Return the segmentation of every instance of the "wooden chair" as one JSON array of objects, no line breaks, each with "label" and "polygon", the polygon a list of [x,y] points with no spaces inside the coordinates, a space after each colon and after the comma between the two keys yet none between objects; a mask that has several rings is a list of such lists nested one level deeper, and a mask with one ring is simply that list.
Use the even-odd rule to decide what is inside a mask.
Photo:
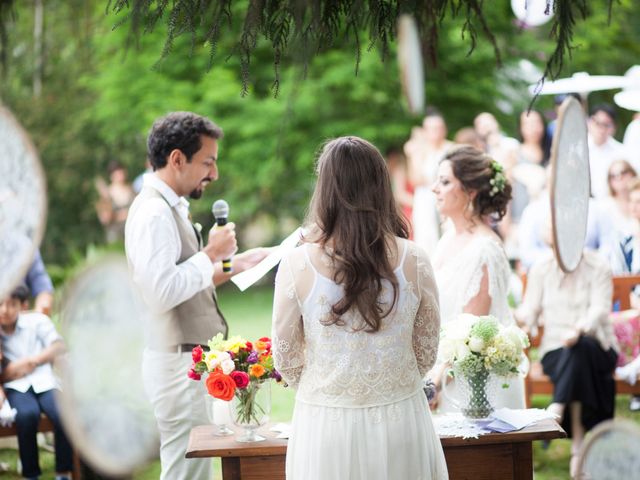
[{"label": "wooden chair", "polygon": [[[542,364],[539,362],[531,362],[530,369],[525,381],[527,407],[531,407],[531,397],[536,394],[549,395],[553,395],[553,384],[548,376],[543,373]],[[640,285],[640,275],[630,275],[626,276],[613,276],[613,296],[612,294],[613,305],[618,305],[620,310],[625,310],[630,308],[630,296],[633,289],[636,285]],[[625,394],[640,395],[640,381],[633,386],[620,379],[616,378],[616,394]],[[544,327],[539,327],[538,334],[530,339],[531,346],[535,347],[539,346],[544,331]]]},{"label": "wooden chair", "polygon": [[[38,431],[43,433],[48,432],[53,432],[53,425],[49,418],[42,414],[39,422]],[[17,430],[14,422],[11,426],[5,427],[0,425],[0,437],[17,436]]]}]

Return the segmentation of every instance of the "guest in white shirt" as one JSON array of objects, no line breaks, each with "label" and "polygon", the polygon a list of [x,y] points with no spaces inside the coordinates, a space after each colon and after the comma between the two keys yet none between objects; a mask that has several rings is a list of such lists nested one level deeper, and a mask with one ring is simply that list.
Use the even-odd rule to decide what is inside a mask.
[{"label": "guest in white shirt", "polygon": [[41,475],[36,437],[42,412],[50,419],[54,426],[56,469],[56,480],[70,480],[73,466],[71,446],[63,430],[55,400],[55,390],[60,388],[52,370],[52,363],[56,357],[65,351],[64,342],[47,315],[34,312],[21,312],[28,299],[29,295],[27,287],[21,286],[15,289],[8,298],[0,303],[0,331],[4,361],[8,363],[2,374],[6,394],[11,406],[17,410],[16,425],[20,458],[25,479],[34,479]]},{"label": "guest in white shirt", "polygon": [[[521,266],[525,273],[538,259],[543,258],[544,254],[551,251],[551,246],[544,240],[545,226],[551,216],[549,193],[544,190],[538,198],[528,204],[523,213],[517,230],[518,244],[517,255],[520,260]],[[588,213],[586,236],[584,240],[585,247],[599,252],[604,258],[608,258],[610,250],[615,240],[615,233],[612,216],[594,199],[590,197]]]},{"label": "guest in white shirt", "polygon": [[637,227],[637,221],[630,212],[630,186],[637,177],[637,173],[630,163],[625,160],[615,160],[610,165],[607,178],[609,195],[601,200],[601,207],[611,217],[614,230],[619,234],[627,236],[633,234]]},{"label": "guest in white shirt", "polygon": [[258,263],[268,254],[268,249],[251,249],[233,258],[233,273],[222,271],[222,260],[230,258],[237,249],[233,222],[209,232],[207,245],[203,246],[200,230],[190,222],[189,203],[184,197],[200,198],[206,185],[218,179],[218,143],[223,131],[209,119],[190,112],[173,112],[155,121],[148,138],[148,158],[155,172],[144,177],[143,187],[130,208],[125,229],[125,248],[131,274],[148,310],[146,321],[146,348],[143,354],[143,378],[145,391],[153,406],[160,434],[161,480],[201,480],[213,478],[210,459],[188,459],[184,457],[191,429],[195,426],[210,423],[211,404],[202,383],[193,381],[186,375],[192,363],[191,351],[197,345],[207,345],[207,341],[218,333],[228,334],[228,326],[218,306],[215,286]]},{"label": "guest in white shirt", "polygon": [[[609,257],[612,270],[615,275],[635,274],[640,273],[640,180],[636,178],[629,184],[629,212],[633,219],[634,223],[629,232],[619,231],[614,238],[612,247],[610,248]],[[631,295],[630,301],[633,308],[640,308],[640,300],[635,293]]]},{"label": "guest in white shirt", "polygon": [[[575,474],[577,458],[585,433],[604,420],[613,418],[615,403],[615,384],[613,376],[617,358],[617,343],[609,316],[612,294],[612,274],[607,262],[595,252],[585,250],[576,270],[570,273],[563,273],[552,254],[536,262],[528,273],[526,290],[523,302],[514,314],[519,322],[530,328],[536,325],[544,325],[544,332],[539,352],[544,373],[550,377],[554,385],[553,403],[548,409],[561,417],[563,427],[573,439],[571,467],[571,476]],[[550,228],[547,236],[550,242]]]},{"label": "guest in white shirt", "polygon": [[613,107],[607,103],[595,106],[592,110],[588,123],[588,143],[592,191],[593,196],[597,198],[603,198],[608,195],[607,182],[607,173],[611,163],[615,160],[625,159],[627,155],[623,145],[613,137],[616,131],[616,113]]},{"label": "guest in white shirt", "polygon": [[625,131],[623,139],[623,144],[627,152],[629,160],[636,166],[640,165],[640,113],[635,113],[632,120],[628,125]]}]

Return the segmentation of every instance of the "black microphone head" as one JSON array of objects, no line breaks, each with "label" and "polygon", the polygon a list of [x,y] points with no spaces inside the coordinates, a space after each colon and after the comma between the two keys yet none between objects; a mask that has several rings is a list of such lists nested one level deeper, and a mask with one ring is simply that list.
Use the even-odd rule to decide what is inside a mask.
[{"label": "black microphone head", "polygon": [[219,199],[213,203],[212,207],[212,211],[213,215],[216,219],[219,218],[228,218],[229,212],[229,206],[227,202],[223,199]]}]

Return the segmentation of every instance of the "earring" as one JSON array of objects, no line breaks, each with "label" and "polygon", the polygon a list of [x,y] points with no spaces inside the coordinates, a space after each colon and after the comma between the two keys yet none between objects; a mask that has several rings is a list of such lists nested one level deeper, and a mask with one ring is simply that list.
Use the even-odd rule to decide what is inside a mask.
[{"label": "earring", "polygon": [[466,205],[465,210],[472,212],[473,210],[473,202],[469,199]]}]

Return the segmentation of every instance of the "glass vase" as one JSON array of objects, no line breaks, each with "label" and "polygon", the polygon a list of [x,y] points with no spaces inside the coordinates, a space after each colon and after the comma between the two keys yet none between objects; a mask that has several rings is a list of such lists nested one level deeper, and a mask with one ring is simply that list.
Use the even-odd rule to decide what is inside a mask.
[{"label": "glass vase", "polygon": [[235,425],[241,428],[240,435],[236,437],[236,441],[241,442],[256,442],[265,440],[265,437],[258,435],[256,431],[260,427],[264,425],[268,422],[271,409],[271,390],[269,381],[259,382],[251,381],[247,387],[242,389],[238,388],[230,404],[231,412],[231,416]]},{"label": "glass vase", "polygon": [[[487,370],[483,369],[471,375],[466,375],[458,368],[454,368],[448,372],[445,372],[442,382],[443,388],[442,392],[448,401],[467,418],[475,420],[486,419],[494,410],[493,401],[495,396],[496,382],[496,377]],[[447,376],[453,376],[454,381],[450,383]]]},{"label": "glass vase", "polygon": [[213,435],[220,436],[226,436],[233,435],[235,432],[228,427],[232,422],[230,415],[230,402],[215,398],[214,398],[212,403],[213,415],[213,423],[216,427]]},{"label": "glass vase", "polygon": [[466,384],[466,400],[463,404],[461,410],[464,416],[473,419],[483,419],[488,417],[494,410],[490,397],[492,392],[493,382],[492,375],[484,369],[471,375],[461,376],[462,382]]}]

